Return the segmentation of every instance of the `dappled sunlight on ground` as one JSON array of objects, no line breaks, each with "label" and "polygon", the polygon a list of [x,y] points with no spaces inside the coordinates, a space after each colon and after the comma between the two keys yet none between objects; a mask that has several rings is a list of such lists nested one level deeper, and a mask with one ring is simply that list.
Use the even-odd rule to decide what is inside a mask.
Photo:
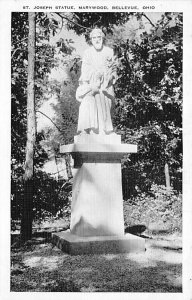
[{"label": "dappled sunlight on ground", "polygon": [[151,249],[147,249],[145,253],[137,254],[133,253],[129,254],[126,255],[126,259],[129,260],[131,260],[143,264],[141,263],[146,264],[152,266],[156,266],[158,262],[164,262],[168,264],[181,264],[182,262],[182,257],[181,253],[175,252],[177,251],[172,251],[154,248],[149,248]]},{"label": "dappled sunlight on ground", "polygon": [[147,256],[147,252],[143,253],[140,254],[136,253],[127,254],[125,257],[126,260],[134,261],[140,264],[141,268],[142,266],[142,265],[150,267],[156,267],[157,264],[156,264],[155,260],[152,260],[149,256],[148,254]]},{"label": "dappled sunlight on ground", "polygon": [[117,258],[118,254],[104,254],[101,256],[107,260],[109,260],[109,261],[114,259]]},{"label": "dappled sunlight on ground", "polygon": [[150,249],[150,251],[145,251],[149,253],[145,253],[150,257],[150,259],[155,261],[164,262],[168,264],[181,264],[182,262],[182,257],[181,253],[179,253],[175,251],[167,251],[160,249]]},{"label": "dappled sunlight on ground", "polygon": [[59,249],[57,247],[53,247],[53,245],[49,243],[42,243],[44,244],[36,245],[36,246],[29,249],[24,253],[24,256],[52,256],[56,255],[59,256],[68,256],[68,254],[64,253]]},{"label": "dappled sunlight on ground", "polygon": [[23,262],[25,265],[30,267],[31,268],[44,268],[48,270],[50,270],[57,269],[59,264],[60,257],[56,256],[46,257],[42,257],[37,256],[33,257],[29,257],[24,259]]},{"label": "dappled sunlight on ground", "polygon": [[72,256],[63,252],[48,242],[35,245],[31,248],[21,251],[13,252],[13,259],[24,265],[22,273],[12,277],[12,290],[27,291],[69,291],[92,292],[182,292],[182,280],[181,276],[182,270],[182,255],[181,250],[176,251],[174,247],[179,246],[178,241],[173,245],[171,240],[169,244],[165,243],[160,243],[156,238],[151,241],[146,241],[146,251],[142,253],[118,254],[82,255]]}]

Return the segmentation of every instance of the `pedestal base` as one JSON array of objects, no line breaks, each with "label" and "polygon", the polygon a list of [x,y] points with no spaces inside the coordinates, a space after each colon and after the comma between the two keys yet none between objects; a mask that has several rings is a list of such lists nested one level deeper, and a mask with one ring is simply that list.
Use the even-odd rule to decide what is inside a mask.
[{"label": "pedestal base", "polygon": [[94,254],[122,253],[129,253],[133,252],[136,253],[145,251],[145,241],[144,239],[134,235],[128,234],[121,236],[103,236],[85,237],[81,237],[74,235],[69,231],[60,232],[52,234],[52,241],[58,248],[67,253],[71,255]]}]

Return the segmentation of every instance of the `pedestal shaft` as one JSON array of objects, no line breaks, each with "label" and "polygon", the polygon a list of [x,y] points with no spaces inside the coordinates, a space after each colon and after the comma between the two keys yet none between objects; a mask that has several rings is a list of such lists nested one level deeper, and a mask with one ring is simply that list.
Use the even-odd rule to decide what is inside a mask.
[{"label": "pedestal shaft", "polygon": [[124,235],[123,203],[121,180],[121,164],[116,162],[114,163],[110,162],[106,163],[100,162],[84,162],[74,175],[72,204],[71,217],[71,233],[80,236],[109,236],[113,235],[115,236]]}]

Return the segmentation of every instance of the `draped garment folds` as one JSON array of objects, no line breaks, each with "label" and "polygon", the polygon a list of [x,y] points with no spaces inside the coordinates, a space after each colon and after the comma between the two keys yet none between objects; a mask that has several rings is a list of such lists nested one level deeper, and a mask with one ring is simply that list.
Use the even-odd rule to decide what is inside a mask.
[{"label": "draped garment folds", "polygon": [[[116,79],[116,72],[108,67],[108,63],[114,60],[113,49],[105,46],[99,51],[98,51],[92,46],[85,51],[82,62],[81,76],[79,80],[80,84],[76,92],[76,99],[81,102],[79,109],[79,113],[78,124],[77,132],[81,132],[87,129],[92,129],[96,133],[103,131],[106,133],[109,133],[113,131],[111,116],[111,106],[114,99],[114,94],[113,85]],[[99,92],[94,95],[91,93],[92,87],[99,86]],[[110,79],[112,74],[113,80],[109,84],[109,77]]]}]

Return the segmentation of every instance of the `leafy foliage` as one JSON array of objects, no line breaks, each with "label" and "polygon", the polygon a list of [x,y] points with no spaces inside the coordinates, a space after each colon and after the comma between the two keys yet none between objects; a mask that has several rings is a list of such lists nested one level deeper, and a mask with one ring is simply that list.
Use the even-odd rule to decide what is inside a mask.
[{"label": "leafy foliage", "polygon": [[[115,123],[117,132],[121,134],[124,142],[138,143],[138,154],[133,158],[131,155],[128,160],[124,162],[124,175],[136,179],[131,184],[139,187],[141,190],[150,188],[152,183],[164,184],[165,182],[162,171],[166,162],[169,164],[173,188],[181,190],[182,145],[182,14],[176,13],[168,13],[163,15],[161,19],[148,35],[145,31],[141,36],[140,44],[133,41],[121,41],[121,43],[114,43],[120,63],[116,88],[117,101],[116,106]],[[140,181],[137,174],[140,174]],[[132,170],[133,174],[128,170]]]},{"label": "leafy foliage", "polygon": [[127,21],[129,20],[130,16],[134,14],[135,13],[104,13],[96,12],[92,13],[86,12],[76,12],[72,14],[71,14],[69,19],[74,22],[68,22],[67,25],[69,29],[73,29],[78,35],[83,34],[85,34],[87,40],[89,40],[89,34],[91,30],[95,27],[103,28],[101,29],[106,33],[112,33],[114,25],[119,25],[123,24]]},{"label": "leafy foliage", "polygon": [[[53,110],[54,108],[55,114],[55,122],[59,128],[59,131],[55,132],[55,129],[52,133],[52,140],[57,141],[60,143],[73,143],[73,138],[76,133],[77,127],[77,121],[78,117],[79,105],[78,101],[76,101],[76,90],[79,84],[78,80],[80,76],[80,67],[81,63],[80,58],[72,55],[68,59],[66,67],[66,72],[68,72],[68,76],[67,80],[62,83],[57,83],[53,82],[53,85],[57,86],[56,94],[57,96],[57,103],[52,105]],[[52,87],[52,82],[51,85]]]},{"label": "leafy foliage", "polygon": [[[11,190],[12,217],[18,219],[21,215],[21,208],[24,195],[23,179],[24,169],[27,122],[26,124],[27,98],[27,77],[28,55],[27,49],[28,41],[28,13],[12,13],[12,58],[11,63],[12,71],[11,90],[12,94],[11,105],[11,123],[12,145],[12,181]],[[42,101],[46,101],[48,76],[51,70],[57,63],[55,59],[55,47],[51,46],[49,42],[50,33],[54,34],[56,29],[54,21],[46,14],[42,13],[36,15],[36,50],[35,99],[36,111],[42,102]],[[38,133],[36,139],[36,145],[34,161],[35,169],[35,173],[38,174],[38,180],[44,182],[43,172],[39,171],[44,163],[48,158],[47,154],[41,146],[41,142],[45,135]],[[36,204],[35,199],[33,204]]]}]

